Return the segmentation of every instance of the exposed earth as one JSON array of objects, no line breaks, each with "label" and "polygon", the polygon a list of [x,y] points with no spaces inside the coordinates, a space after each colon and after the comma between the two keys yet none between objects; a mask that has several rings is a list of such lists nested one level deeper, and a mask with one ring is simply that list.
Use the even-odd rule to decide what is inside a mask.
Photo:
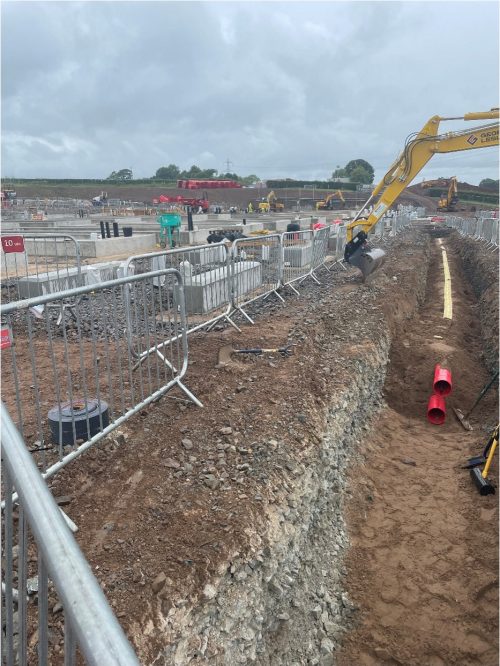
[{"label": "exposed earth", "polygon": [[[272,298],[249,307],[255,326],[241,322],[242,333],[223,327],[190,336],[190,361],[186,384],[205,405],[201,409],[183,400],[180,393],[160,399],[48,482],[55,497],[65,496],[65,511],[78,526],[77,539],[143,664],[254,664],[274,666],[401,664],[405,666],[492,665],[498,663],[498,508],[495,496],[480,497],[463,465],[469,456],[480,454],[498,417],[498,391],[490,391],[472,415],[473,432],[466,432],[453,416],[452,407],[470,408],[498,358],[498,254],[484,253],[474,241],[424,228],[384,241],[389,260],[365,285],[353,268],[320,272],[321,285],[303,283],[299,297],[287,291],[285,306]],[[438,361],[451,367],[454,382],[444,426],[431,425],[425,418],[434,368]],[[452,276],[453,320],[443,320],[442,246],[447,252]],[[278,347],[292,343],[292,356],[270,355],[219,355],[223,347]],[[62,638],[59,608],[52,616],[52,662],[58,664]],[[490,475],[496,485],[497,461]]]},{"label": "exposed earth", "polygon": [[[110,199],[119,199],[123,201],[141,202],[149,205],[161,194],[172,196],[180,195],[185,196],[200,197],[204,196],[204,190],[187,190],[174,187],[169,188],[158,185],[130,184],[125,183],[118,185],[114,184],[76,185],[69,183],[52,184],[35,182],[35,183],[20,183],[15,186],[18,199],[29,198],[49,199],[62,198],[73,198],[90,200],[105,189]],[[222,205],[225,209],[234,206],[243,209],[252,201],[254,205],[268,195],[272,188],[258,186],[253,188],[215,189],[206,191],[211,204]],[[298,200],[303,210],[313,206],[313,202],[323,198],[330,192],[327,190],[290,187],[275,190],[278,200],[284,201],[285,210],[296,210]],[[429,196],[429,191],[422,187],[422,183],[416,183],[407,187],[393,205],[401,204],[427,207],[428,212],[436,211],[438,198]],[[493,206],[479,203],[472,204],[467,201],[467,193],[491,195],[493,190],[478,187],[464,182],[458,182],[459,202],[456,213],[471,212],[471,207],[482,208],[490,208]],[[366,201],[367,193],[353,192],[345,190],[346,208],[358,206]],[[441,189],[446,191],[444,184]]]}]

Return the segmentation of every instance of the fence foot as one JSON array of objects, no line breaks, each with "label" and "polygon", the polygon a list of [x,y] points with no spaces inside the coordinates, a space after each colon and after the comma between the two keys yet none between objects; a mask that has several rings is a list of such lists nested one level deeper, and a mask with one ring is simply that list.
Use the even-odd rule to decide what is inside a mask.
[{"label": "fence foot", "polygon": [[277,291],[273,291],[275,292],[271,292],[273,293],[280,299],[283,304],[285,304],[285,300]]},{"label": "fence foot", "polygon": [[200,407],[203,407],[203,403],[199,400],[196,397],[180,380],[176,380],[178,381],[176,382],[179,387],[188,398],[196,405]]},{"label": "fence foot", "polygon": [[153,352],[157,354],[159,358],[163,361],[165,365],[171,369],[174,373],[177,372],[176,368],[169,362],[163,354],[154,348],[153,350],[144,352],[139,356],[138,360],[132,368],[132,371],[136,371],[145,359]]},{"label": "fence foot", "polygon": [[210,332],[215,326],[222,319],[226,321],[232,326],[240,333],[241,333],[241,329],[232,321],[228,315],[224,315],[221,319],[218,319],[207,326],[205,329],[206,332]]},{"label": "fence foot", "polygon": [[240,307],[235,308],[253,325],[255,323],[247,313]]},{"label": "fence foot", "polygon": [[298,296],[300,296],[300,292],[290,283],[286,284],[285,283],[284,287],[288,287]]},{"label": "fence foot", "polygon": [[233,322],[229,316],[226,316],[225,318],[231,326],[232,326],[240,333],[241,333],[241,329]]},{"label": "fence foot", "polygon": [[270,292],[265,296],[264,296],[263,300],[267,300],[272,294],[276,295],[284,304],[285,302],[285,301],[282,297],[277,291],[278,290],[274,290]]}]

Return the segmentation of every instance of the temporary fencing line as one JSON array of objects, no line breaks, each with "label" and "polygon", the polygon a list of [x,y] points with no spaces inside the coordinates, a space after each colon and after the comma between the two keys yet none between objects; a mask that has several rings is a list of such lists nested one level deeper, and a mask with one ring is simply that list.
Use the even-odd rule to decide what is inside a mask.
[{"label": "temporary fencing line", "polygon": [[[140,396],[135,396],[133,389],[131,399],[136,403],[131,407],[125,407],[125,400],[130,401],[123,394],[123,381],[125,377],[131,382],[130,358],[128,362],[129,368],[123,376],[122,359],[118,358],[120,368],[118,381],[120,390],[121,415],[113,417],[109,425],[105,425],[101,414],[99,418],[100,431],[81,444],[77,444],[76,429],[74,412],[71,411],[74,445],[78,448],[65,455],[60,441],[60,458],[58,462],[48,467],[42,474],[44,478],[49,478],[125,422],[133,415],[159,398],[176,386],[195,404],[202,407],[202,403],[182,382],[188,367],[188,350],[184,308],[182,277],[174,268],[121,278],[101,283],[23,300],[2,306],[0,311],[3,321],[17,313],[24,312],[30,321],[29,314],[32,307],[71,297],[79,297],[100,291],[110,292],[117,287],[122,287],[128,284],[138,284],[150,280],[168,275],[176,280],[179,297],[179,325],[181,332],[176,338],[181,341],[182,359],[178,370],[174,369],[173,363],[168,364],[175,376],[162,379],[157,369],[157,384],[165,383],[153,389],[150,366],[148,365],[149,380],[146,376],[150,392],[148,396],[144,395],[143,379],[141,374]],[[41,372],[36,363],[31,333],[29,343],[31,363],[31,372],[34,380],[35,400],[37,407],[37,433],[42,443],[44,438],[39,409],[41,388],[37,383],[37,372]],[[86,370],[84,363],[80,368],[82,375],[77,377],[83,388],[87,433],[91,432],[89,426],[88,389],[86,377],[90,370]],[[72,391],[73,380],[70,370],[67,346],[66,327],[63,328],[65,354],[64,363],[67,373],[67,388],[71,405],[73,405],[75,396]],[[108,391],[113,391],[109,367],[96,372],[97,395],[99,402],[100,378],[102,374],[108,381]],[[53,366],[55,385],[59,405],[62,404],[62,384],[56,366]],[[23,427],[21,398],[19,381],[15,379],[16,399],[21,427]],[[95,350],[95,340],[92,333],[93,361],[94,367],[98,368],[99,363]],[[14,376],[17,371],[16,356],[12,344]],[[147,338],[149,336],[149,316],[144,323]],[[80,324],[81,318],[78,313],[78,333],[77,340],[81,339]],[[50,335],[48,341],[50,355],[54,355]],[[107,350],[104,365],[109,365],[109,354]],[[82,351],[80,342],[80,362],[82,364]],[[94,321],[91,313],[90,320],[93,328]],[[115,310],[113,306],[111,316],[115,317]],[[150,351],[154,350],[156,346],[150,345]],[[30,372],[26,367],[25,374]]]}]

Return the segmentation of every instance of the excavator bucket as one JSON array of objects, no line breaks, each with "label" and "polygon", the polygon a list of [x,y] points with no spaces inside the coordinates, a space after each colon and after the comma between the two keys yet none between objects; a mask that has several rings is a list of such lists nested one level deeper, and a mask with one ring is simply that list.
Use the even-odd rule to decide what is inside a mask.
[{"label": "excavator bucket", "polygon": [[363,276],[363,281],[376,270],[382,266],[385,261],[386,254],[381,248],[367,249],[363,249],[363,247],[359,247],[356,251],[351,254],[348,260],[349,264],[356,266],[361,272]]}]

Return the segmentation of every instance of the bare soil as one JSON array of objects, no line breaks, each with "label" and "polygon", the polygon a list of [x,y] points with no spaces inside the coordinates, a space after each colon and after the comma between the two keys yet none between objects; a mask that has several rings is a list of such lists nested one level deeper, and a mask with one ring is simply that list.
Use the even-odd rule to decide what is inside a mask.
[{"label": "bare soil", "polygon": [[[177,188],[168,188],[157,185],[111,185],[106,188],[109,198],[127,201],[143,202],[149,204],[160,195],[198,197],[203,196],[203,190],[188,190]],[[72,198],[91,199],[99,194],[103,186],[73,186],[69,184],[51,185],[44,185],[18,184],[16,188],[18,199],[39,197],[51,199],[56,198]],[[217,204],[226,207],[235,206],[244,208],[251,202],[255,203],[268,195],[272,188],[225,188],[208,190],[208,198],[211,204]],[[313,193],[312,189],[296,188],[283,188],[276,192],[279,199],[284,201],[288,210],[295,209],[298,199],[304,205],[308,202],[312,202]],[[400,196],[393,206],[399,203],[426,207],[430,211],[435,211],[437,206],[436,201],[423,193],[406,189]],[[367,198],[366,193],[344,191],[347,207],[362,204]],[[324,196],[327,190],[315,190],[314,198],[317,202]]]},{"label": "bare soil", "polygon": [[[378,326],[384,317],[394,328],[395,336],[386,386],[387,406],[360,448],[359,459],[352,468],[348,518],[352,546],[348,559],[347,590],[359,609],[355,627],[347,636],[338,663],[343,665],[372,664],[437,665],[497,663],[498,512],[495,497],[479,497],[462,465],[469,456],[480,453],[497,418],[497,395],[491,392],[475,413],[473,434],[465,432],[451,414],[452,406],[468,407],[488,378],[481,354],[483,344],[473,289],[464,281],[459,255],[447,245],[453,280],[454,318],[450,326],[442,318],[442,286],[441,249],[434,243],[426,302],[417,318],[409,321],[410,301],[417,287],[414,266],[428,258],[420,235],[411,235],[391,241],[388,261],[369,284],[361,285],[355,269],[321,275],[322,286],[301,286],[301,297],[288,294],[286,307],[270,299],[260,306],[254,327],[243,325],[241,335],[231,328],[190,336],[190,364],[186,384],[204,403],[203,410],[186,403],[178,392],[147,408],[110,438],[85,454],[50,482],[54,495],[71,498],[65,509],[78,526],[77,539],[130,639],[141,654],[141,663],[150,663],[161,647],[154,626],[154,610],[159,603],[165,615],[173,604],[202,601],[203,586],[237,553],[251,549],[257,536],[264,532],[267,506],[284,501],[296,469],[312,456],[324,429],[324,411],[338,388],[349,385],[358,355],[370,355],[382,333]],[[424,419],[435,365],[437,361],[449,362],[455,382],[445,426],[432,426]],[[218,363],[221,347],[279,347],[293,342],[293,355],[233,356],[229,366]],[[157,597],[151,587],[159,573],[166,574],[166,585]],[[51,623],[57,652],[62,638],[57,615]]]},{"label": "bare soil", "polygon": [[[451,410],[456,406],[467,412],[490,376],[482,363],[483,345],[474,294],[464,277],[458,253],[443,239],[451,266],[454,319],[448,323],[442,317],[442,271],[440,246],[434,245],[426,302],[418,316],[401,330],[394,341],[385,392],[388,405],[372,429],[371,437],[361,444],[362,460],[350,470],[353,498],[347,508],[352,544],[347,560],[349,593],[360,610],[359,626],[347,636],[338,663],[343,666],[402,665],[408,666],[481,664],[491,666],[498,663],[498,502],[496,496],[480,496],[463,466],[469,457],[480,455],[498,418],[498,394],[495,388],[488,393],[471,416],[474,432],[465,432]],[[447,419],[442,427],[427,423],[425,416],[436,361],[453,370],[453,391],[447,400]],[[496,461],[489,476],[497,486],[498,468]]]}]

